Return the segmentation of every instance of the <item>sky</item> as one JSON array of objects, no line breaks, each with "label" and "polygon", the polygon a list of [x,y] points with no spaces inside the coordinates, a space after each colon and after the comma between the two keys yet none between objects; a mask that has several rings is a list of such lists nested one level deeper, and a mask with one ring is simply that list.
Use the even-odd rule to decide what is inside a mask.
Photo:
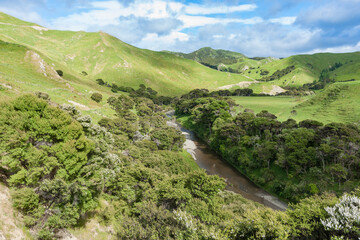
[{"label": "sky", "polygon": [[309,54],[321,52],[349,52],[360,51],[360,0],[238,0],[204,0],[200,1],[188,0],[0,0],[0,11],[27,21],[33,22],[51,29],[94,32],[103,31],[115,36],[121,40],[134,46],[158,51],[165,50],[189,53],[203,47],[211,47],[215,49],[224,49],[242,53],[249,57],[262,56],[285,57],[297,54]]}]

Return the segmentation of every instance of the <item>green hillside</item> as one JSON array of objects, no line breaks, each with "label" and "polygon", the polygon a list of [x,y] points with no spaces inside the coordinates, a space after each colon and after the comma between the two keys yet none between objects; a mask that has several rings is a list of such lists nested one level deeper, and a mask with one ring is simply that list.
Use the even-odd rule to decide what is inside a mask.
[{"label": "green hillside", "polygon": [[257,113],[266,110],[276,115],[281,122],[291,118],[297,121],[300,121],[308,119],[315,119],[318,121],[325,123],[337,122],[346,123],[360,123],[360,98],[359,94],[360,90],[360,81],[351,81],[349,82],[338,82],[331,85],[325,89],[317,92],[316,95],[310,96],[283,96],[261,97],[232,97],[239,106],[239,111],[250,109]]},{"label": "green hillside", "polygon": [[225,50],[220,49],[216,50],[209,47],[205,47],[188,54],[176,52],[175,55],[188,59],[196,61],[204,65],[214,69],[218,69],[226,72],[241,73],[245,71],[250,68],[254,68],[264,64],[265,64],[278,59],[272,58],[265,58],[261,57],[255,58],[249,58],[242,54],[236,52]]},{"label": "green hillside", "polygon": [[[356,115],[359,111],[356,104],[347,104],[351,102],[356,103],[358,99],[356,93],[359,85],[357,80],[360,80],[360,52],[339,54],[326,53],[310,55],[297,55],[282,59],[270,58],[247,58],[242,54],[224,50],[216,50],[209,48],[203,48],[190,54],[186,54],[180,57],[168,52],[156,52],[137,48],[125,43],[114,37],[102,32],[93,33],[49,30],[33,23],[25,22],[0,12],[0,85],[2,99],[12,98],[20,93],[29,93],[40,91],[48,93],[54,102],[75,105],[96,120],[114,113],[105,101],[97,103],[90,99],[91,93],[100,92],[105,99],[115,95],[109,88],[97,84],[95,80],[100,78],[110,84],[129,86],[136,89],[142,83],[164,95],[177,96],[195,88],[205,88],[212,90],[245,87],[252,88],[257,94],[262,92],[274,94],[288,87],[300,87],[304,84],[318,80],[322,71],[338,66],[327,73],[339,83],[327,89],[318,91],[315,97],[305,97],[302,101],[285,100],[290,98],[278,98],[267,101],[261,98],[239,98],[241,106],[259,111],[263,109],[273,110],[282,119],[290,116],[298,120],[313,118],[326,122],[333,121],[355,122],[360,118]],[[217,71],[185,57],[199,61],[210,60],[220,64],[229,61],[227,67],[240,70],[241,74]],[[256,82],[255,81],[293,66],[292,70],[273,80]],[[336,87],[340,89],[339,97],[328,102],[327,93]],[[60,78],[55,70],[62,70],[65,74]],[[297,115],[289,114],[296,108]],[[284,105],[283,100],[290,103]],[[235,58],[237,63],[231,63]],[[267,107],[271,102],[271,108]]]},{"label": "green hillside", "polygon": [[[197,52],[199,56],[222,65],[226,72],[209,68],[199,62],[167,52],[157,52],[136,48],[102,32],[93,33],[52,30],[0,13],[0,239],[144,239],[358,239],[360,226],[358,219],[360,196],[360,129],[353,123],[360,124],[360,104],[359,53],[300,55],[283,59],[267,58],[248,58],[241,54],[228,51],[205,48]],[[204,169],[192,156],[199,149],[207,162],[212,156],[226,161],[250,179],[250,187],[220,164],[210,164]],[[192,130],[206,145],[196,140],[185,143],[187,136],[177,127],[176,118],[181,116],[184,126]],[[303,85],[325,76],[333,79],[314,91],[304,90]],[[289,203],[289,207],[261,191],[251,190],[253,183]],[[300,86],[289,90],[294,96],[270,96],[258,93],[275,94],[290,86]],[[249,200],[230,189],[240,189]],[[168,110],[175,110],[175,116],[167,117]],[[224,172],[230,181],[215,174]],[[125,86],[134,88],[127,92],[120,92]],[[342,122],[324,125],[314,120],[324,122]],[[269,202],[275,209],[267,207],[265,202]],[[240,69],[238,73],[231,73],[235,68]],[[341,229],[334,222],[344,224]]]},{"label": "green hillside", "polygon": [[[350,53],[322,53],[310,55],[297,55],[282,59],[272,58],[274,57],[263,58],[259,57],[255,58],[248,58],[240,53],[223,50],[216,50],[206,47],[188,54],[180,53],[174,53],[175,55],[194,60],[215,69],[218,69],[222,71],[239,73],[249,79],[256,80],[264,78],[289,67],[294,66],[294,70],[272,80],[270,85],[275,85],[282,87],[295,87],[318,80],[322,71],[330,69],[337,64],[342,65],[330,71],[330,77],[337,81],[360,80],[360,52]],[[263,92],[263,87],[251,86],[257,92]],[[262,83],[261,85],[269,85]],[[270,92],[265,90],[264,92]]]},{"label": "green hillside", "polygon": [[[208,68],[196,62],[175,56],[172,54],[140,49],[127,44],[114,37],[102,32],[93,33],[49,30],[30,23],[19,21],[5,14],[0,13],[0,40],[6,42],[18,44],[38,53],[48,59],[46,63],[52,65],[55,69],[59,69],[81,81],[90,83],[100,78],[109,83],[114,83],[134,87],[138,87],[139,84],[144,84],[158,91],[159,93],[169,95],[176,95],[194,88],[204,88],[215,89],[221,86],[247,80],[242,76],[235,74],[222,73]],[[81,74],[83,71],[87,73],[87,77]]]},{"label": "green hillside", "polygon": [[335,83],[318,93],[310,99],[298,105],[294,108],[298,116],[301,116],[302,119],[315,119],[322,122],[326,123],[333,122],[353,122],[360,123],[360,94],[359,96],[360,88],[360,81],[353,81],[349,82],[341,82]]}]

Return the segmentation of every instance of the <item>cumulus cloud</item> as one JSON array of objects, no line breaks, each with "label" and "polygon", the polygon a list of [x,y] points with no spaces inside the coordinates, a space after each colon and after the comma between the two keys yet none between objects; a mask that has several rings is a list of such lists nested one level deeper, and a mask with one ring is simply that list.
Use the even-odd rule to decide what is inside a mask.
[{"label": "cumulus cloud", "polygon": [[317,48],[312,50],[306,53],[311,54],[323,52],[340,53],[351,52],[360,51],[360,41],[355,44],[346,45],[333,47],[325,48]]},{"label": "cumulus cloud", "polygon": [[259,17],[255,17],[246,19],[236,18],[217,18],[213,17],[197,16],[183,15],[178,18],[184,23],[183,28],[189,28],[202,26],[214,24],[225,24],[234,23],[253,24],[258,23],[264,21]]},{"label": "cumulus cloud", "polygon": [[[229,28],[220,24],[208,26],[199,29],[198,34],[196,37],[190,39],[189,45],[193,45],[196,47],[193,50],[200,47],[198,43],[220,49],[228,49],[234,51],[240,52],[250,57],[259,56],[267,56],[284,57],[296,53],[302,53],[319,46],[317,45],[320,41],[322,32],[320,29],[313,30],[273,23],[267,21],[252,25],[243,25],[235,24]],[[186,47],[181,45],[178,47]]]},{"label": "cumulus cloud", "polygon": [[289,25],[293,24],[296,20],[296,17],[281,17],[279,18],[271,18],[269,21],[269,22],[274,23],[279,23],[285,25]]},{"label": "cumulus cloud", "polygon": [[170,49],[174,47],[174,45],[180,44],[188,41],[190,37],[187,34],[183,33],[174,31],[170,33],[170,34],[162,36],[154,33],[150,33],[145,36],[138,44],[140,47],[149,49],[158,50]]},{"label": "cumulus cloud", "polygon": [[82,11],[65,16],[53,19],[50,25],[53,29],[96,31],[101,30],[106,31],[118,37],[123,40],[140,47],[146,48],[148,47],[155,50],[172,49],[180,43],[186,42],[191,38],[184,32],[189,29],[217,24],[221,24],[226,25],[231,23],[252,24],[258,23],[264,20],[259,17],[242,18],[238,17],[229,18],[225,16],[221,17],[207,16],[213,14],[222,14],[247,12],[252,11],[258,7],[254,4],[239,4],[230,6],[218,4],[216,6],[213,4],[185,4],[180,2],[161,0],[153,0],[147,1],[135,0],[125,5],[123,1],[108,0],[110,1],[99,1],[89,2],[90,7]]},{"label": "cumulus cloud", "polygon": [[[189,3],[183,0],[50,0],[18,0],[8,1],[0,0],[0,10],[4,11],[22,19],[39,23],[49,28],[65,30],[104,31],[113,35],[122,40],[138,47],[147,48],[154,50],[167,50],[189,52],[205,46],[232,50],[240,52],[250,56],[268,56],[285,57],[293,54],[326,51],[355,51],[359,49],[360,29],[360,15],[358,11],[360,4],[360,0],[320,0],[316,1],[304,0],[255,0],[246,4],[240,0],[205,0]],[[42,18],[47,17],[47,22]]]},{"label": "cumulus cloud", "polygon": [[189,4],[191,5],[185,7],[185,11],[187,14],[200,15],[216,14],[227,13],[237,12],[248,11],[252,11],[256,9],[258,5],[254,4],[247,4],[235,6],[223,6],[219,5],[215,6],[211,6],[207,7],[207,6],[196,4]]}]

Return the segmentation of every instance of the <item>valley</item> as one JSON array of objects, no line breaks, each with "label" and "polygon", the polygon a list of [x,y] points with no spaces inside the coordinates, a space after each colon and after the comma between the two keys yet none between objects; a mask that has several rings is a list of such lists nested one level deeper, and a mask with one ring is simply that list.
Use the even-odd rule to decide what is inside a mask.
[{"label": "valley", "polygon": [[[309,55],[295,55],[284,58],[264,57],[247,57],[240,53],[206,47],[190,53],[155,51],[134,47],[104,32],[64,31],[48,29],[34,23],[27,22],[0,12],[0,207],[0,239],[246,239],[336,239],[358,239],[360,226],[355,214],[359,211],[360,115],[360,52],[348,53],[321,53]],[[331,208],[341,209],[345,206],[353,209],[346,220],[339,209],[339,215],[333,217]],[[346,222],[338,229],[330,224],[336,218]],[[170,111],[175,111],[175,116],[168,116]]]}]

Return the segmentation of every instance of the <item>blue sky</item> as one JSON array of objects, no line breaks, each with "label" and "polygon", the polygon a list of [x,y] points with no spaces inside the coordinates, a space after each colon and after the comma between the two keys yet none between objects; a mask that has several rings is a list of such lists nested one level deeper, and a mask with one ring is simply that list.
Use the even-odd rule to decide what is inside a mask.
[{"label": "blue sky", "polygon": [[188,52],[207,46],[217,49],[225,49],[240,52],[250,57],[259,56],[266,56],[285,57],[293,54],[324,52],[345,52],[360,51],[360,0],[258,0],[227,0],[223,1],[215,0],[196,1],[192,0],[0,0],[0,11],[4,12],[25,20],[37,23],[51,29],[82,31],[104,31],[117,37],[121,40],[138,47],[156,50],[166,50]]}]

